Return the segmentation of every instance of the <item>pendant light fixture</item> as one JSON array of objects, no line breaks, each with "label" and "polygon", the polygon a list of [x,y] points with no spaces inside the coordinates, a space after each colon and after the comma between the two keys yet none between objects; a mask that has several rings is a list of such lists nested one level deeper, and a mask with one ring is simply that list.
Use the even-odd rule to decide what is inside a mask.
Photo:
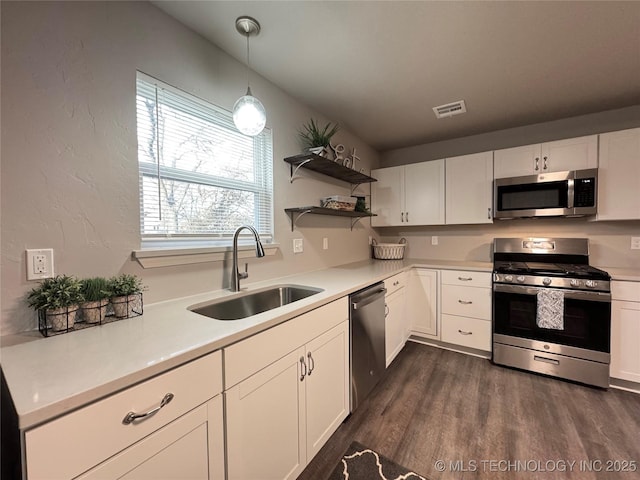
[{"label": "pendant light fixture", "polygon": [[247,80],[248,86],[246,94],[237,100],[233,109],[233,119],[235,125],[241,133],[250,136],[256,136],[264,129],[266,122],[266,112],[263,105],[257,98],[253,96],[250,87],[250,60],[249,37],[258,35],[260,31],[260,25],[258,21],[248,16],[241,16],[236,19],[236,30],[247,39],[247,72],[248,76]]}]

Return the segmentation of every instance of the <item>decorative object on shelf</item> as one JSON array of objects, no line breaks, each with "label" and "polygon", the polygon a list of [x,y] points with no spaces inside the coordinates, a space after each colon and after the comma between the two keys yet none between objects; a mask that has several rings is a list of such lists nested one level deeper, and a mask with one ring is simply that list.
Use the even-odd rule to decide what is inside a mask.
[{"label": "decorative object on shelf", "polygon": [[388,243],[379,243],[379,245],[375,239],[372,240],[373,251],[373,255],[375,259],[387,260],[396,260],[403,259],[406,245],[406,239],[401,237],[400,242],[396,244]]},{"label": "decorative object on shelf", "polygon": [[85,301],[81,304],[83,320],[87,323],[92,324],[100,324],[104,322],[106,316],[107,308],[111,294],[109,283],[107,279],[102,277],[96,277],[81,280],[81,291]]},{"label": "decorative object on shelf", "polygon": [[333,154],[333,160],[337,163],[341,164],[345,160],[344,159],[343,155],[346,149],[344,145],[343,144],[339,144],[334,147],[330,142],[329,147]]},{"label": "decorative object on shelf", "polygon": [[[301,130],[298,133],[304,147],[309,151],[318,155],[328,157],[331,138],[339,131],[340,125],[328,123],[322,128],[319,125],[312,117],[309,122],[303,125]],[[323,154],[314,152],[314,149],[321,148],[320,152],[327,152]]]},{"label": "decorative object on shelf", "polygon": [[345,211],[354,211],[355,209],[357,200],[353,197],[349,197],[338,195],[333,196],[325,197],[321,199],[321,207],[331,209]]},{"label": "decorative object on shelf", "polygon": [[357,166],[357,162],[360,162],[360,158],[356,154],[356,150],[355,146],[352,150],[351,155],[345,159],[345,162],[348,160],[349,162],[348,166],[346,163],[344,165],[357,171],[358,170]]},{"label": "decorative object on shelf", "polygon": [[112,295],[111,300],[114,313],[117,318],[128,318],[141,315],[143,311],[142,297],[142,293],[145,288],[140,278],[135,275],[127,274],[122,274],[118,276],[112,277],[109,281],[109,289]]},{"label": "decorative object on shelf", "polygon": [[356,202],[355,206],[354,211],[366,213],[369,213],[369,210],[366,205],[366,200],[365,196],[354,195],[352,196],[356,198]]},{"label": "decorative object on shelf", "polygon": [[248,85],[246,94],[237,100],[233,108],[233,117],[234,123],[240,132],[249,136],[256,136],[264,129],[266,122],[266,112],[264,107],[260,101],[252,95],[250,84],[250,58],[249,37],[258,35],[261,27],[258,21],[251,17],[247,16],[241,16],[236,19],[236,30],[247,39],[247,83]]},{"label": "decorative object on shelf", "polygon": [[28,294],[27,299],[29,306],[37,310],[40,322],[39,326],[41,331],[50,329],[55,332],[66,331],[74,327],[79,304],[84,300],[81,289],[81,282],[73,276],[60,275],[44,280]]}]

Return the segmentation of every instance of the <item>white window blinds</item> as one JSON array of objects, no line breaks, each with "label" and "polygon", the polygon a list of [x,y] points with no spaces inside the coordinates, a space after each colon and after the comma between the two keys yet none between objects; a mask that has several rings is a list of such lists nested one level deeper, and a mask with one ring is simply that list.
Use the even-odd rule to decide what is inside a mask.
[{"label": "white window blinds", "polygon": [[254,225],[264,241],[271,241],[273,234],[272,145],[271,131],[266,129],[257,137],[249,137],[240,133],[233,124],[232,114],[139,72],[137,82],[137,125],[140,190],[140,215],[143,244],[167,238],[189,241],[199,239],[215,245],[216,239],[225,244],[238,227],[245,224]]}]

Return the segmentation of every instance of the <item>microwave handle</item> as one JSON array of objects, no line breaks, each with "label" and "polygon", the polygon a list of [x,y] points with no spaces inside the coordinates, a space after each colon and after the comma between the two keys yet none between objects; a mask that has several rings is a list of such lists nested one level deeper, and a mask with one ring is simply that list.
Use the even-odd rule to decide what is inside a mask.
[{"label": "microwave handle", "polygon": [[569,178],[567,181],[568,190],[567,193],[568,197],[567,208],[572,209],[574,208],[575,192],[575,182],[573,178]]}]

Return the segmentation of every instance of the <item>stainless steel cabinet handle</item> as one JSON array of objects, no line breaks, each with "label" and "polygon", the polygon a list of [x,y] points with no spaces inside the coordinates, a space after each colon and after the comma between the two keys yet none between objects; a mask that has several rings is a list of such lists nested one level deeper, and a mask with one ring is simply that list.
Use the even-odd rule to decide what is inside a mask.
[{"label": "stainless steel cabinet handle", "polygon": [[534,170],[537,171],[539,171],[539,157],[536,157],[535,160],[535,166]]},{"label": "stainless steel cabinet handle", "polygon": [[299,360],[301,365],[301,372],[300,381],[303,381],[305,377],[307,374],[307,367],[305,361],[304,356],[301,356]]},{"label": "stainless steel cabinet handle", "polygon": [[458,303],[465,305],[469,305],[473,303],[472,301],[468,301],[460,300],[459,298]]},{"label": "stainless steel cabinet handle", "polygon": [[539,356],[538,355],[534,355],[534,360],[537,361],[550,364],[559,365],[559,360],[553,359],[548,358]]},{"label": "stainless steel cabinet handle", "polygon": [[463,281],[471,281],[472,279],[472,277],[458,277],[458,280]]},{"label": "stainless steel cabinet handle", "polygon": [[408,212],[405,212],[405,221],[408,222],[409,222],[408,217]]},{"label": "stainless steel cabinet handle", "polygon": [[463,335],[472,335],[472,332],[469,332],[458,329],[458,332]]},{"label": "stainless steel cabinet handle", "polygon": [[404,212],[401,212],[401,222],[404,222]]},{"label": "stainless steel cabinet handle", "polygon": [[399,281],[395,281],[393,284],[393,286],[397,286],[399,283]]},{"label": "stainless steel cabinet handle", "polygon": [[308,377],[309,375],[310,377],[312,373],[315,368],[315,362],[313,358],[312,357],[312,353],[308,351],[307,356],[309,363]]},{"label": "stainless steel cabinet handle", "polygon": [[547,170],[548,166],[547,163],[548,157],[546,156],[544,157],[543,158],[543,170]]},{"label": "stainless steel cabinet handle", "polygon": [[127,425],[132,423],[137,420],[142,420],[154,415],[155,414],[166,405],[171,402],[174,397],[174,393],[167,393],[161,401],[159,406],[145,413],[139,414],[132,412],[127,413],[122,422],[123,424]]},{"label": "stainless steel cabinet handle", "polygon": [[487,218],[490,219],[491,219],[491,207],[488,207]]},{"label": "stainless steel cabinet handle", "polygon": [[389,308],[387,304],[385,302],[385,315],[384,313],[385,318],[388,316],[389,312]]}]

